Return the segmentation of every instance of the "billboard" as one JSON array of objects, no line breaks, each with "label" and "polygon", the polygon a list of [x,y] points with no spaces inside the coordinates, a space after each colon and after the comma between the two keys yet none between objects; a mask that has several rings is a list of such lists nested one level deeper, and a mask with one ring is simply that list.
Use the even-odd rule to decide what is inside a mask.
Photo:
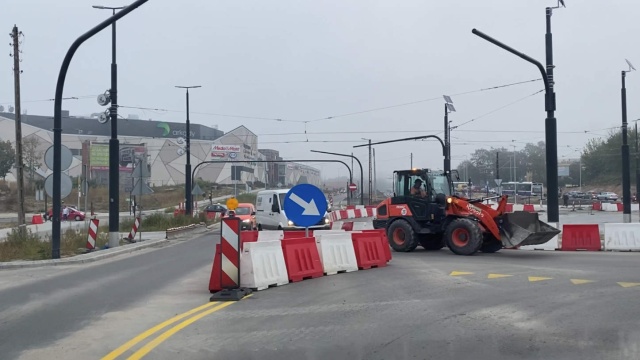
[{"label": "billboard", "polygon": [[[132,172],[136,161],[136,158],[142,156],[146,153],[146,148],[144,144],[120,144],[119,155],[119,168],[121,172]],[[105,143],[92,143],[90,147],[90,164],[92,170],[109,170],[109,145]]]}]

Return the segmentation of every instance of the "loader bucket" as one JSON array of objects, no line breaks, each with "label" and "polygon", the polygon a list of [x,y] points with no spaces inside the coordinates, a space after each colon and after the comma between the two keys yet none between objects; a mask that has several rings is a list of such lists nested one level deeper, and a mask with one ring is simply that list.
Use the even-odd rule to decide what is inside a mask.
[{"label": "loader bucket", "polygon": [[544,244],[561,232],[548,224],[543,222],[538,219],[538,214],[522,211],[518,211],[511,213],[506,213],[499,218],[499,222],[501,226],[501,240],[505,247],[514,247],[519,246]]}]

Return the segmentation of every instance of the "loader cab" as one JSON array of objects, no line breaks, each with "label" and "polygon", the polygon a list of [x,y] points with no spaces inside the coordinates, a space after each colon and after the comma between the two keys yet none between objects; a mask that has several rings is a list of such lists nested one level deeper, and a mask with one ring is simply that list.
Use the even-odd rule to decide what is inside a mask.
[{"label": "loader cab", "polygon": [[[425,169],[400,170],[394,172],[394,195],[391,200],[391,204],[404,204],[408,205],[412,215],[417,222],[433,222],[437,223],[444,217],[445,213],[446,198],[452,195],[452,185],[448,176],[441,172],[435,172]],[[423,180],[421,188],[425,191],[427,197],[416,196],[411,194],[411,189],[417,179]]]},{"label": "loader cab", "polygon": [[452,185],[448,176],[442,173],[432,172],[426,169],[413,169],[413,170],[394,171],[394,197],[409,197],[420,198],[411,194],[411,187],[413,187],[417,179],[423,180],[421,188],[426,192],[426,198],[422,198],[423,201],[436,203],[441,201],[452,194]]}]

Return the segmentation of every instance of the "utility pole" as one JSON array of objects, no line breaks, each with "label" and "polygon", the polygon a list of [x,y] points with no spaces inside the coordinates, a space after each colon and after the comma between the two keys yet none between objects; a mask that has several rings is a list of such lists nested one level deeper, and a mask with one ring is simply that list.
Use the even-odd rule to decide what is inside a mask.
[{"label": "utility pole", "polygon": [[411,153],[410,156],[410,168],[413,169],[413,153]]},{"label": "utility pole", "polygon": [[373,148],[373,187],[374,197],[372,197],[375,201],[375,195],[377,194],[376,179],[376,167],[375,152],[375,148]]},{"label": "utility pole", "polygon": [[18,224],[21,232],[25,230],[25,211],[24,202],[25,198],[24,189],[24,172],[22,148],[21,114],[20,87],[20,76],[21,72],[20,67],[20,51],[19,47],[20,43],[19,37],[23,34],[17,30],[19,29],[14,25],[12,33],[14,68],[15,106],[15,125],[16,147],[16,163],[18,199]]},{"label": "utility pole", "polygon": [[640,161],[639,146],[638,123],[639,120],[635,120],[635,155],[636,177],[636,201],[638,204],[639,209],[640,207]]},{"label": "utility pole", "polygon": [[[111,24],[112,32],[112,51],[111,74],[111,86],[109,92],[110,100],[111,104],[110,109],[110,126],[111,134],[109,142],[109,229],[108,247],[111,248],[119,246],[119,206],[120,194],[119,171],[120,173],[119,155],[118,122],[117,113],[118,109],[117,92],[117,74],[116,51],[116,20]],[[114,17],[117,11],[126,7],[108,7],[95,5],[93,8],[104,10],[111,10]]]},{"label": "utility pole", "polygon": [[627,102],[626,101],[626,73],[635,70],[635,69],[627,59],[626,61],[630,67],[628,71],[623,70],[621,73],[621,80],[622,84],[621,91],[622,119],[622,144],[621,148],[622,162],[622,175],[623,209],[623,223],[631,223],[631,201],[630,186],[631,188],[630,179],[630,158],[628,140]]},{"label": "utility pole", "polygon": [[[189,89],[199,88],[202,86],[199,85],[195,86],[174,86],[178,88],[186,89],[186,146],[185,183],[185,211],[186,215],[192,215],[192,210],[193,204],[192,195],[191,172],[191,166],[190,159],[191,155],[190,148],[190,139],[189,98]],[[235,196],[237,196],[237,189],[235,192]],[[235,189],[235,183],[234,186]]]},{"label": "utility pole", "polygon": [[371,139],[368,139],[369,159],[369,173],[368,177],[369,181],[368,180],[369,195],[368,204],[371,205],[372,195],[372,154]]},{"label": "utility pole", "polygon": [[451,128],[450,123],[448,117],[448,113],[456,111],[452,101],[451,97],[447,95],[442,95],[445,101],[444,112],[445,112],[444,119],[444,138],[445,152],[444,169],[445,173],[449,173],[451,170],[451,143],[450,134]]}]

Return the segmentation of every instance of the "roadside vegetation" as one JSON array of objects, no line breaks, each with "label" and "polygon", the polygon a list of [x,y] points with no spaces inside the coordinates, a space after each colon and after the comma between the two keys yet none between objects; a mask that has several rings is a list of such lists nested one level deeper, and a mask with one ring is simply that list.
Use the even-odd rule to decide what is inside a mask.
[{"label": "roadside vegetation", "polygon": [[[173,186],[162,186],[152,187],[154,194],[143,195],[139,204],[143,209],[156,209],[174,207],[184,201],[184,186],[178,185]],[[16,183],[0,180],[0,213],[5,212],[17,212],[18,208],[16,192],[17,192]],[[94,212],[107,212],[109,203],[108,186],[93,184],[89,189],[87,202],[89,209],[93,207]],[[199,202],[208,202],[209,193],[212,193],[213,197],[218,197],[233,194],[233,187],[214,184],[199,179],[198,183],[200,187],[207,194],[196,197]],[[32,192],[28,192],[25,201],[25,208],[28,213],[45,212],[45,205],[44,201],[35,201],[35,197]],[[63,201],[66,204],[77,206],[78,193],[77,184],[77,179],[73,180],[74,187],[71,192]],[[129,202],[130,196],[130,192],[121,192],[119,198],[119,207],[120,211],[128,211],[130,207]],[[80,203],[80,209],[84,211],[84,197],[82,197]],[[51,208],[52,205],[50,197],[47,202],[47,208]]]},{"label": "roadside vegetation", "polygon": [[[48,234],[43,238],[29,229],[22,233],[15,228],[6,236],[6,240],[0,243],[0,261],[25,260],[41,260],[50,259],[52,251],[50,234]],[[61,234],[61,257],[68,257],[86,252],[87,232],[83,229],[68,229]],[[108,241],[108,232],[99,233],[96,242],[96,247],[103,247]]]}]

